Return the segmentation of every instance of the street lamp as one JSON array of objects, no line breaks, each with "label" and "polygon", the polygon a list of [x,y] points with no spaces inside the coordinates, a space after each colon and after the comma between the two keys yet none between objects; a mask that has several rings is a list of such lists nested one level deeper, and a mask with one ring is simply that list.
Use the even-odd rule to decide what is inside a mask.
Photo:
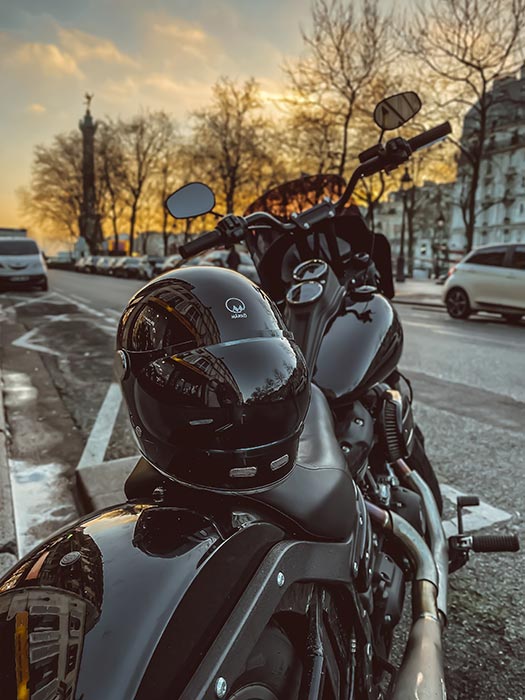
[{"label": "street lamp", "polygon": [[412,179],[406,167],[405,166],[405,171],[401,179],[401,186],[403,193],[403,208],[402,213],[401,234],[399,255],[397,259],[396,282],[405,282],[404,266],[405,268],[404,245],[405,224],[406,212],[407,192],[411,185]]}]

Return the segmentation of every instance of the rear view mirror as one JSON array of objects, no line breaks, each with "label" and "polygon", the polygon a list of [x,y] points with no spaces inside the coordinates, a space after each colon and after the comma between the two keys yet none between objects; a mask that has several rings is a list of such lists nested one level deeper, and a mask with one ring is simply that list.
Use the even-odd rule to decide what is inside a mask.
[{"label": "rear view mirror", "polygon": [[415,116],[421,108],[422,104],[420,99],[415,92],[410,91],[394,95],[383,100],[376,106],[373,116],[375,123],[384,131],[392,130],[398,128]]},{"label": "rear view mirror", "polygon": [[211,189],[205,184],[198,182],[192,182],[180,188],[168,197],[165,204],[169,212],[174,218],[183,219],[199,216],[212,211],[215,205],[215,198]]}]

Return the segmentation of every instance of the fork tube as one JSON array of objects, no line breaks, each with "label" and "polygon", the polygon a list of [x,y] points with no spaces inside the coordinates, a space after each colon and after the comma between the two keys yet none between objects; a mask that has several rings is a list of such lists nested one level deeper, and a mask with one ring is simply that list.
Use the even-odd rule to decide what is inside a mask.
[{"label": "fork tube", "polygon": [[309,700],[321,700],[324,685],[325,671],[325,657],[321,631],[322,619],[322,609],[319,598],[319,592],[315,587],[309,606],[307,645],[305,659],[305,670],[304,668],[299,697]]}]

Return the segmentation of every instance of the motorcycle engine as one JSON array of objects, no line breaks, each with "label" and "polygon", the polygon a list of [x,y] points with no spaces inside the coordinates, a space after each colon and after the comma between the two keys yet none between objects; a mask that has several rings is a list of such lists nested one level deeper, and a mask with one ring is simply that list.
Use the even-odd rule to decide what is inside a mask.
[{"label": "motorcycle engine", "polygon": [[387,462],[393,462],[401,458],[408,458],[412,451],[414,436],[414,422],[411,401],[408,395],[403,396],[399,390],[388,388],[383,392],[378,416],[377,430],[380,444]]}]

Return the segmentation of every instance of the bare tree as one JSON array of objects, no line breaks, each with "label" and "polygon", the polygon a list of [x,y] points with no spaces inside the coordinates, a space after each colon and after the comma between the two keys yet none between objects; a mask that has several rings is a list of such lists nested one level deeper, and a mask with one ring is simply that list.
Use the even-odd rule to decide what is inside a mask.
[{"label": "bare tree", "polygon": [[82,196],[82,147],[81,136],[79,132],[70,133],[57,135],[50,146],[40,145],[35,146],[30,185],[27,190],[20,190],[19,195],[24,215],[37,226],[46,227],[53,238],[69,237],[72,241],[79,237],[79,218],[81,210]]},{"label": "bare tree", "polygon": [[170,117],[163,111],[152,113],[144,113],[134,117],[129,121],[120,120],[117,124],[117,132],[122,154],[122,167],[126,202],[129,213],[129,253],[133,254],[136,224],[141,204],[150,182],[159,171],[159,160],[162,155],[165,142],[173,128]]},{"label": "bare tree", "polygon": [[337,174],[343,176],[351,147],[351,125],[355,114],[369,98],[369,87],[377,80],[379,73],[387,74],[389,62],[389,33],[390,19],[381,15],[378,0],[361,0],[360,7],[356,10],[356,3],[350,3],[343,0],[315,0],[312,10],[312,32],[301,31],[308,54],[295,64],[284,67],[293,90],[296,108],[304,115],[308,111],[310,123],[325,130],[327,124],[338,132],[337,144],[334,149],[333,137],[330,133],[329,148],[324,166],[331,161]]},{"label": "bare tree", "polygon": [[465,120],[462,138],[457,143],[460,150],[459,167],[463,187],[460,204],[463,214],[467,250],[471,250],[476,222],[476,198],[480,177],[480,166],[486,153],[490,119],[502,94],[493,88],[494,82],[519,65],[525,25],[525,0],[431,0],[430,5],[420,6],[414,16],[413,22],[405,34],[405,51],[428,67],[450,93],[447,103],[469,111]]},{"label": "bare tree", "polygon": [[271,172],[273,159],[268,138],[269,121],[262,115],[262,106],[258,85],[252,78],[240,86],[227,78],[222,78],[213,87],[213,97],[210,106],[193,114],[193,139],[190,150],[195,161],[202,174],[212,185],[217,181],[220,186],[219,197],[223,202],[228,212],[234,212],[239,199],[249,190],[253,193],[253,184],[256,180],[261,181],[265,172]]},{"label": "bare tree", "polygon": [[123,153],[118,136],[118,125],[109,118],[99,124],[96,155],[96,166],[98,177],[104,188],[103,192],[107,210],[107,216],[110,220],[114,239],[114,250],[119,251],[119,228],[122,222],[126,205],[125,198],[125,178]]},{"label": "bare tree", "polygon": [[[181,146],[180,138],[172,121],[171,129],[167,130],[163,150],[159,160],[159,166],[157,180],[158,191],[157,192],[157,198],[160,214],[164,255],[168,255],[168,247],[169,234],[168,230],[169,212],[165,206],[165,202],[168,196],[176,189],[177,185],[185,184],[180,180],[187,170],[186,164],[183,159],[184,155]],[[189,181],[189,176],[186,181]]]}]

